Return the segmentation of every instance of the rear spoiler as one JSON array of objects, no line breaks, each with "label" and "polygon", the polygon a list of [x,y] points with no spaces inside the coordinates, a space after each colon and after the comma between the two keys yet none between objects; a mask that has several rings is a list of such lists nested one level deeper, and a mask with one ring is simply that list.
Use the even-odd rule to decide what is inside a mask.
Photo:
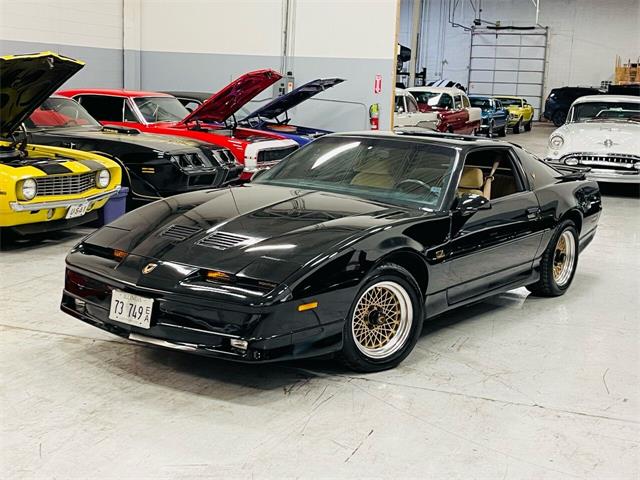
[{"label": "rear spoiler", "polygon": [[576,167],[562,166],[555,166],[554,164],[554,168],[560,172],[561,174],[558,178],[563,181],[586,180],[586,174],[592,169],[589,167],[582,167],[574,166]]}]

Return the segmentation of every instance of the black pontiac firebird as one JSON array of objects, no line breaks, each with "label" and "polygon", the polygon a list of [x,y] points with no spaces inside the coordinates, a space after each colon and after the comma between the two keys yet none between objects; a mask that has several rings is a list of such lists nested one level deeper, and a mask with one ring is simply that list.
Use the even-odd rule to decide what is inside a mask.
[{"label": "black pontiac firebird", "polygon": [[425,320],[452,308],[523,285],[539,296],[561,296],[572,283],[580,252],[594,237],[601,208],[599,188],[579,171],[557,171],[513,144],[469,137],[403,131],[393,134],[358,133],[329,135],[315,141],[246,185],[183,194],[161,200],[128,214],[84,239],[68,256],[62,310],[90,324],[131,340],[222,358],[253,362],[299,358],[338,352],[349,367],[362,371],[377,371],[395,366],[412,351]]}]

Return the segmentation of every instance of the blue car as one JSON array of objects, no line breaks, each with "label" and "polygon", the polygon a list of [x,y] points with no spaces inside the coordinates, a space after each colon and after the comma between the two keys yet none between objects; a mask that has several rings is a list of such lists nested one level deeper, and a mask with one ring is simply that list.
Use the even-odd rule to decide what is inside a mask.
[{"label": "blue car", "polygon": [[[296,141],[300,145],[304,145],[316,138],[331,132],[315,128],[289,124],[290,119],[287,113],[293,107],[324,91],[346,80],[338,78],[329,78],[327,79],[316,79],[294,89],[290,92],[275,98],[265,105],[254,111],[247,111],[245,106],[237,114],[240,119],[237,123],[249,128],[271,132]],[[197,92],[171,91],[166,92],[176,97],[190,112],[210,97],[211,93]],[[245,113],[244,117],[240,116]]]},{"label": "blue car", "polygon": [[489,96],[473,95],[469,95],[469,99],[472,107],[476,107],[481,109],[481,116],[482,120],[480,132],[485,133],[488,137],[492,137],[496,134],[500,137],[506,136],[508,118],[509,114],[507,109],[505,109],[499,100]]}]

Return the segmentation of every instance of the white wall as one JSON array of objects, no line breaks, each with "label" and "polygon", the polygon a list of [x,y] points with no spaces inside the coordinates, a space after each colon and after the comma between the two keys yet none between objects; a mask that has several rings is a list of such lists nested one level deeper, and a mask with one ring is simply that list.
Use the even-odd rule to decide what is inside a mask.
[{"label": "white wall", "polygon": [[[0,0],[0,53],[27,53],[49,49],[86,61],[88,65],[65,86],[77,86],[142,88],[153,90],[190,90],[214,92],[246,71],[263,68],[281,70],[283,59],[284,0]],[[367,128],[369,104],[380,103],[382,128],[388,127],[391,114],[397,0],[293,0],[288,69],[293,71],[296,85],[321,77],[340,77],[348,80],[292,112],[294,121],[316,127],[339,130]],[[374,94],[375,75],[382,75],[383,92]],[[256,103],[266,102],[271,96],[272,89],[259,96]]]},{"label": "white wall", "polygon": [[[550,36],[545,96],[551,88],[567,85],[590,85],[599,86],[602,80],[612,80],[615,55],[619,53],[624,59],[635,58],[640,54],[640,0],[541,0],[539,24],[549,27]],[[446,78],[461,82],[466,85],[468,78],[470,35],[461,28],[455,28],[447,22],[449,0],[426,0],[427,9],[423,29],[426,46],[422,63],[426,65],[429,79]],[[482,19],[490,21],[500,20],[502,25],[528,26],[535,24],[535,8],[530,0],[482,0]],[[470,26],[474,16],[468,2],[461,2],[455,20],[459,23]],[[409,3],[413,0],[402,0]]]},{"label": "white wall", "polygon": [[122,10],[122,0],[1,0],[0,5],[0,54],[32,53],[43,50],[51,50],[68,56],[86,61],[88,65],[68,83],[79,85],[83,82],[91,82],[106,86],[120,86],[122,77],[122,41],[123,33]]},{"label": "white wall", "polygon": [[[285,0],[141,0],[140,14],[141,86],[149,89],[215,91],[246,71],[262,68],[282,69],[282,62]],[[395,35],[396,0],[293,0],[291,12],[293,19],[290,36],[288,69],[293,72],[296,86],[319,77],[341,77],[348,81],[291,111],[293,121],[316,127],[339,130],[367,128],[369,104],[379,103],[381,107],[381,125],[389,127]],[[377,94],[372,93],[376,74],[383,75],[383,91]],[[271,96],[272,90],[266,90],[254,103],[264,102]],[[164,28],[170,18],[172,28]]]}]

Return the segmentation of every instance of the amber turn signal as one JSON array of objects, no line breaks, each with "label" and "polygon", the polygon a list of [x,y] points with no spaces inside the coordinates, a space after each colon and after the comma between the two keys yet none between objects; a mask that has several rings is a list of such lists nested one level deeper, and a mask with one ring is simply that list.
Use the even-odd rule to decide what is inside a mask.
[{"label": "amber turn signal", "polygon": [[312,302],[304,304],[299,305],[298,307],[298,311],[301,312],[309,310],[314,309],[318,306],[318,302],[316,301],[317,302]]},{"label": "amber turn signal", "polygon": [[125,259],[128,255],[128,253],[122,250],[116,249],[114,249],[113,252],[113,257],[118,260],[121,261]]},{"label": "amber turn signal", "polygon": [[223,272],[217,271],[207,271],[206,275],[207,279],[212,280],[220,280],[227,281],[231,279],[230,275],[227,274]]}]

